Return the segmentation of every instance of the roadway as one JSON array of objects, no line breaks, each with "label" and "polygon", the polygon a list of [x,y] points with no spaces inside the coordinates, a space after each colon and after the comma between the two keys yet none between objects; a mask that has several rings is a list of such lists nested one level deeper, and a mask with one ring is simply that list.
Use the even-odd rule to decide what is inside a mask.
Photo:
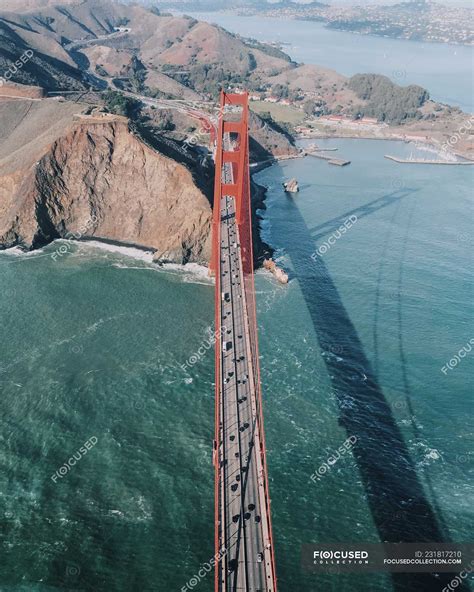
[{"label": "roadway", "polygon": [[[233,196],[223,196],[221,200],[220,257],[219,269],[221,286],[221,334],[219,345],[221,349],[220,398],[220,443],[217,460],[220,464],[219,503],[221,542],[227,551],[219,573],[219,590],[227,592],[271,592],[275,590],[271,567],[272,560],[265,500],[264,475],[261,456],[261,443],[259,431],[257,394],[254,385],[254,374],[251,361],[249,331],[249,320],[247,315],[239,239],[239,232],[235,217],[235,201]],[[223,166],[223,183],[232,183],[232,167],[228,163]]]}]

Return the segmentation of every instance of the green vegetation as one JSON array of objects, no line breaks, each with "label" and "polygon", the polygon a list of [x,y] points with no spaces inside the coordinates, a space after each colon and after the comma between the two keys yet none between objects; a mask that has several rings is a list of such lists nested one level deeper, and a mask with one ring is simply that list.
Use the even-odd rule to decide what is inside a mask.
[{"label": "green vegetation", "polygon": [[303,109],[306,115],[311,116],[315,114],[316,108],[316,102],[313,100],[309,100],[304,103]]},{"label": "green vegetation", "polygon": [[326,115],[332,112],[339,112],[342,110],[342,106],[338,105],[331,111],[326,103],[323,99],[318,99],[314,100],[310,99],[304,103],[303,108],[304,113],[309,117]]},{"label": "green vegetation", "polygon": [[105,106],[109,112],[117,115],[121,115],[126,117],[133,118],[137,115],[140,109],[140,103],[133,99],[125,96],[121,93],[116,91],[110,91],[109,89],[104,98]]},{"label": "green vegetation", "polygon": [[280,99],[288,99],[292,101],[301,100],[301,89],[294,90],[289,88],[288,84],[283,84],[277,83],[271,87],[271,91],[272,95]]},{"label": "green vegetation", "polygon": [[361,99],[368,102],[366,106],[354,108],[354,116],[364,116],[375,117],[380,121],[397,124],[410,119],[420,119],[422,115],[419,109],[429,98],[429,92],[417,85],[402,87],[395,84],[387,77],[374,74],[358,74],[350,78],[348,85],[357,95]]},{"label": "green vegetation", "polygon": [[166,92],[159,89],[146,86],[141,93],[143,95],[152,98],[171,100],[178,98],[182,98],[181,96],[177,96],[171,93]]},{"label": "green vegetation", "polygon": [[[403,37],[404,31],[403,26],[395,25],[388,25],[385,23],[379,24],[369,20],[356,20],[352,21],[344,20],[339,20],[334,22],[329,22],[326,26],[331,29],[341,30],[366,34],[369,30],[371,34],[375,34],[382,35],[386,37],[397,38]],[[421,34],[413,37],[411,39],[417,38],[421,39],[422,38]]]},{"label": "green vegetation", "polygon": [[108,75],[107,71],[100,65],[98,63],[95,68],[96,73],[101,76],[105,77],[109,76]]},{"label": "green vegetation", "polygon": [[129,81],[134,92],[139,93],[143,91],[145,87],[145,83],[147,72],[145,65],[134,55],[128,69]]},{"label": "green vegetation", "polygon": [[185,72],[181,71],[183,67],[165,64],[163,66],[163,72],[188,87],[200,92],[208,93],[215,97],[219,95],[220,90],[229,86],[246,84],[247,88],[252,88],[246,76],[250,74],[250,71],[242,75],[231,71],[220,64],[201,64],[195,63],[188,66]]},{"label": "green vegetation", "polygon": [[168,112],[164,112],[160,114],[159,120],[155,127],[161,131],[171,131],[175,130],[176,126],[173,120],[172,114]]},{"label": "green vegetation", "polygon": [[190,28],[194,27],[199,21],[196,19],[188,15],[183,15],[183,18],[189,21],[188,23]]},{"label": "green vegetation", "polygon": [[276,84],[272,87],[272,95],[280,99],[287,99],[289,96],[289,90],[288,85]]},{"label": "green vegetation", "polygon": [[249,65],[249,70],[252,71],[256,69],[257,67],[257,62],[253,53],[249,53],[248,55]]},{"label": "green vegetation", "polygon": [[268,111],[263,111],[258,114],[261,119],[271,128],[276,132],[281,134],[285,136],[289,141],[292,145],[294,142],[293,138],[294,130],[293,125],[290,123],[281,121],[277,121],[273,118],[272,114]]}]

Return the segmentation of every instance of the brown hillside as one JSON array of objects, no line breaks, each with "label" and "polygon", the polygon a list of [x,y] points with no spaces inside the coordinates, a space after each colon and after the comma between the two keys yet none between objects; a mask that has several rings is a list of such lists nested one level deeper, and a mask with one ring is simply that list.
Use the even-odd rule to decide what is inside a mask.
[{"label": "brown hillside", "polygon": [[37,102],[28,101],[0,103],[0,121],[11,121],[9,129],[2,128],[0,159],[0,243],[5,247],[16,245],[35,247],[72,232],[90,236],[138,244],[155,249],[157,259],[178,262],[192,261],[203,262],[208,261],[211,208],[206,197],[195,185],[191,174],[184,166],[146,146],[130,133],[126,119],[112,116],[74,118],[80,107],[76,104],[45,100]]},{"label": "brown hillside", "polygon": [[[160,72],[164,66],[172,66],[179,71],[172,74],[176,82],[165,85],[172,91],[176,89],[178,96],[184,96],[183,81],[180,77],[179,68],[190,69],[208,64],[220,68],[230,76],[237,75],[248,76],[256,80],[273,72],[279,72],[291,66],[286,59],[265,53],[261,47],[252,47],[236,36],[219,27],[187,17],[159,16],[137,5],[126,6],[106,0],[79,0],[66,6],[50,6],[30,12],[13,14],[0,13],[0,62],[2,53],[2,35],[9,45],[8,50],[20,54],[21,46],[30,47],[35,51],[35,60],[45,55],[57,61],[49,67],[54,70],[53,77],[62,78],[55,72],[63,67],[85,70],[110,82],[114,76],[121,76],[133,57],[138,58],[152,80],[151,72]],[[58,85],[46,80],[32,79],[34,69],[27,65],[21,74],[31,76],[18,82],[42,84],[49,88]],[[193,72],[186,85],[192,88],[195,82]],[[202,81],[195,90],[202,91],[204,85]]]},{"label": "brown hillside", "polygon": [[256,63],[256,69],[260,71],[266,71],[273,68],[282,69],[287,68],[289,63],[284,60],[267,55],[260,50],[248,47],[241,39],[230,34],[222,28],[211,25],[205,22],[196,22],[179,42],[175,42],[170,48],[160,53],[159,59],[162,63],[180,65],[222,63],[229,69],[237,73],[247,72],[249,68],[249,53],[254,56]]}]

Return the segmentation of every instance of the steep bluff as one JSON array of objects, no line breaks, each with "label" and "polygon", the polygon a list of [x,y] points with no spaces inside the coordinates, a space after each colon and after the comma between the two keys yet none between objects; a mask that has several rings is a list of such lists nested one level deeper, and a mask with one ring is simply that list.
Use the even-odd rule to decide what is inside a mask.
[{"label": "steep bluff", "polygon": [[18,245],[31,249],[45,244],[59,237],[94,237],[136,244],[155,250],[155,258],[162,261],[206,263],[209,259],[210,247],[211,205],[203,192],[196,186],[191,173],[186,167],[146,146],[130,132],[127,119],[118,117],[77,117],[59,137],[46,146],[43,153],[35,163],[23,158],[18,159],[18,166],[10,161],[6,168],[0,165],[0,245],[7,247]]}]

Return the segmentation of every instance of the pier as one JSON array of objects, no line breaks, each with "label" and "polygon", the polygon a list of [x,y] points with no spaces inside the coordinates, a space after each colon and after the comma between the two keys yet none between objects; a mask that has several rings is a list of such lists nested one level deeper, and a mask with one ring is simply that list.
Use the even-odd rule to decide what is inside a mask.
[{"label": "pier", "polygon": [[351,162],[352,161],[344,159],[338,158],[334,158],[333,156],[325,154],[322,154],[318,152],[309,152],[308,155],[327,161],[329,165],[330,164],[340,166],[345,166],[350,164]]}]

